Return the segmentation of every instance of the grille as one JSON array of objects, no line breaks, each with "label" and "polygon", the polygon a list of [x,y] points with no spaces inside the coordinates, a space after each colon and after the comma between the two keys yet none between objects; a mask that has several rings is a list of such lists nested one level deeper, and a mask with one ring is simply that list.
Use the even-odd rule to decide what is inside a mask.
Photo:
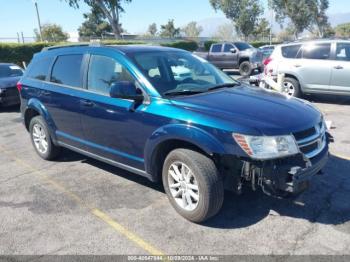
[{"label": "grille", "polygon": [[316,156],[323,150],[326,145],[325,125],[324,124],[322,120],[320,123],[315,126],[305,130],[296,132],[294,133],[293,134],[296,140],[300,150],[304,155],[310,159]]}]

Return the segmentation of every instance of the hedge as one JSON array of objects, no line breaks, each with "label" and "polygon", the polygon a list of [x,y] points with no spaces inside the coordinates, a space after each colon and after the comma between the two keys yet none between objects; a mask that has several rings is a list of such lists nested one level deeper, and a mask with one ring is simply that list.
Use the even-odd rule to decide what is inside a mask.
[{"label": "hedge", "polygon": [[[40,43],[20,44],[16,44],[0,43],[0,62],[6,62],[15,63],[21,66],[23,61],[28,64],[32,58],[34,54],[40,52],[43,48],[55,45],[59,45],[70,44],[68,43]],[[194,51],[198,49],[198,44],[193,41],[180,41],[178,42],[160,44],[163,46],[178,48],[190,51]],[[136,41],[128,41],[108,40],[101,43],[108,45],[125,45],[140,44],[144,44],[144,42]]]},{"label": "hedge", "polygon": [[177,41],[179,42],[169,43],[162,43],[161,46],[163,46],[182,49],[189,51],[196,51],[198,48],[199,47],[197,42],[193,41]]}]

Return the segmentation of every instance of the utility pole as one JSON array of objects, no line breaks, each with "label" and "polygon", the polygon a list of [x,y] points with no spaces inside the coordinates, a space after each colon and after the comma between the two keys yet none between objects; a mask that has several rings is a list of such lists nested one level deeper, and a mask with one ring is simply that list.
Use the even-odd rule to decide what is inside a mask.
[{"label": "utility pole", "polygon": [[37,18],[39,29],[41,43],[43,41],[42,36],[42,32],[40,18],[38,7],[37,1],[35,0],[34,0],[34,4],[36,9]]}]

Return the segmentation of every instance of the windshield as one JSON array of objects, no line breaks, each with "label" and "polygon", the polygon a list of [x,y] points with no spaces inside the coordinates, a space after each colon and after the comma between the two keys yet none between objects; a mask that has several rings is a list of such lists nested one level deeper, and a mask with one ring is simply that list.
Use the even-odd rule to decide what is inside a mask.
[{"label": "windshield", "polygon": [[151,52],[128,54],[131,58],[152,84],[155,88],[162,96],[171,93],[189,91],[197,92],[198,93],[207,91],[216,86],[226,84],[237,84],[237,82],[205,60],[190,53],[178,51],[172,51],[170,52]]},{"label": "windshield", "polygon": [[241,51],[243,51],[247,49],[252,48],[252,46],[250,44],[242,42],[237,42],[233,44],[238,48],[236,49],[239,49]]},{"label": "windshield", "polygon": [[19,66],[15,65],[0,65],[0,78],[11,77],[16,77],[24,75],[22,70]]}]

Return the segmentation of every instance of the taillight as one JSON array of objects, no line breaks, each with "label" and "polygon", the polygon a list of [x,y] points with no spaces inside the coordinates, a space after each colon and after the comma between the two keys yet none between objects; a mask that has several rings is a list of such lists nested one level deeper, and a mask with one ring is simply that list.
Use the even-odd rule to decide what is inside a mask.
[{"label": "taillight", "polygon": [[272,60],[272,59],[273,58],[270,57],[266,58],[263,62],[263,63],[265,66],[269,64]]},{"label": "taillight", "polygon": [[263,61],[264,67],[264,74],[267,75],[268,74],[267,69],[267,65],[273,60],[271,59],[273,58],[269,57],[267,58]]},{"label": "taillight", "polygon": [[20,93],[22,89],[22,85],[19,81],[17,84],[17,88]]}]

